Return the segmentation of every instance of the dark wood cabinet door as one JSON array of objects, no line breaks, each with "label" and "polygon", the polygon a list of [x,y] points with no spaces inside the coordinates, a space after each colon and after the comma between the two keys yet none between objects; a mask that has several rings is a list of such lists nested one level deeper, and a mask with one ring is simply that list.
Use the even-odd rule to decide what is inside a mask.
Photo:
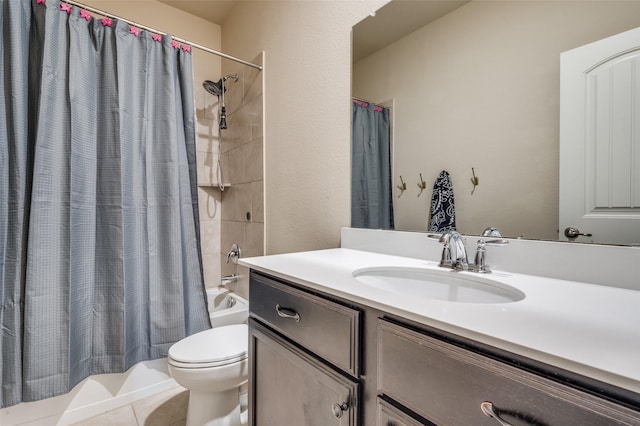
[{"label": "dark wood cabinet door", "polygon": [[358,384],[338,373],[332,368],[303,352],[252,319],[250,323],[250,349],[251,353],[250,366],[250,425],[255,426],[276,426],[293,425],[316,426],[354,426],[358,424]]}]

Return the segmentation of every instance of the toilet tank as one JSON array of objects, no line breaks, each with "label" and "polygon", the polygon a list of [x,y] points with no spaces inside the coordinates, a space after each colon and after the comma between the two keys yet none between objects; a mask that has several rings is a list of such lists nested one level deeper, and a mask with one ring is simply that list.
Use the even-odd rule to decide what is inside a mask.
[{"label": "toilet tank", "polygon": [[247,323],[249,309],[247,300],[224,288],[216,287],[214,288],[206,288],[208,307],[212,327],[218,327],[228,325]]}]

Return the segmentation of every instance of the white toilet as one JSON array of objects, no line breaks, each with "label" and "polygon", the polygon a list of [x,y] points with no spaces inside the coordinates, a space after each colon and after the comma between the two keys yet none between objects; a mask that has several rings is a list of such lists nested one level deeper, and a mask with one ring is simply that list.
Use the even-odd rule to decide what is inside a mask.
[{"label": "white toilet", "polygon": [[241,426],[240,399],[241,387],[245,389],[248,376],[248,326],[244,324],[225,325],[216,327],[212,317],[213,328],[195,334],[185,338],[171,346],[168,353],[168,371],[176,382],[190,391],[187,418],[187,426]]}]

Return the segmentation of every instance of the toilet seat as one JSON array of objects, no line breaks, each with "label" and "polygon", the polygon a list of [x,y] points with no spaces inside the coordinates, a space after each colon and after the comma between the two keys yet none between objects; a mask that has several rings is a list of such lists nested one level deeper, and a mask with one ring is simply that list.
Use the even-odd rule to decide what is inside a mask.
[{"label": "toilet seat", "polygon": [[194,369],[224,366],[245,360],[248,356],[248,326],[244,324],[232,325],[214,328],[197,333],[183,339],[171,346],[168,353],[168,363],[176,367]]}]

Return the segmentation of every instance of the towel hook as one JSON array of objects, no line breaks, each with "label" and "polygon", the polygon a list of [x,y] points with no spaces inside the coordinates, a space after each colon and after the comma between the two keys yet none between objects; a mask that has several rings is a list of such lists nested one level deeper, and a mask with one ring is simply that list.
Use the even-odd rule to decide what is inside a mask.
[{"label": "towel hook", "polygon": [[420,179],[418,184],[416,185],[419,187],[420,191],[417,197],[419,197],[426,188],[426,183],[423,178],[421,173],[419,173],[419,177]]},{"label": "towel hook", "polygon": [[478,177],[476,177],[474,168],[472,166],[472,174],[474,176],[470,179],[472,184],[473,184],[473,188],[471,192],[471,195],[473,195],[477,186],[478,186],[479,182],[479,181]]},{"label": "towel hook", "polygon": [[403,179],[401,175],[400,176],[401,185],[397,185],[397,187],[400,191],[400,194],[398,195],[398,199],[406,189],[407,188],[406,184]]}]

